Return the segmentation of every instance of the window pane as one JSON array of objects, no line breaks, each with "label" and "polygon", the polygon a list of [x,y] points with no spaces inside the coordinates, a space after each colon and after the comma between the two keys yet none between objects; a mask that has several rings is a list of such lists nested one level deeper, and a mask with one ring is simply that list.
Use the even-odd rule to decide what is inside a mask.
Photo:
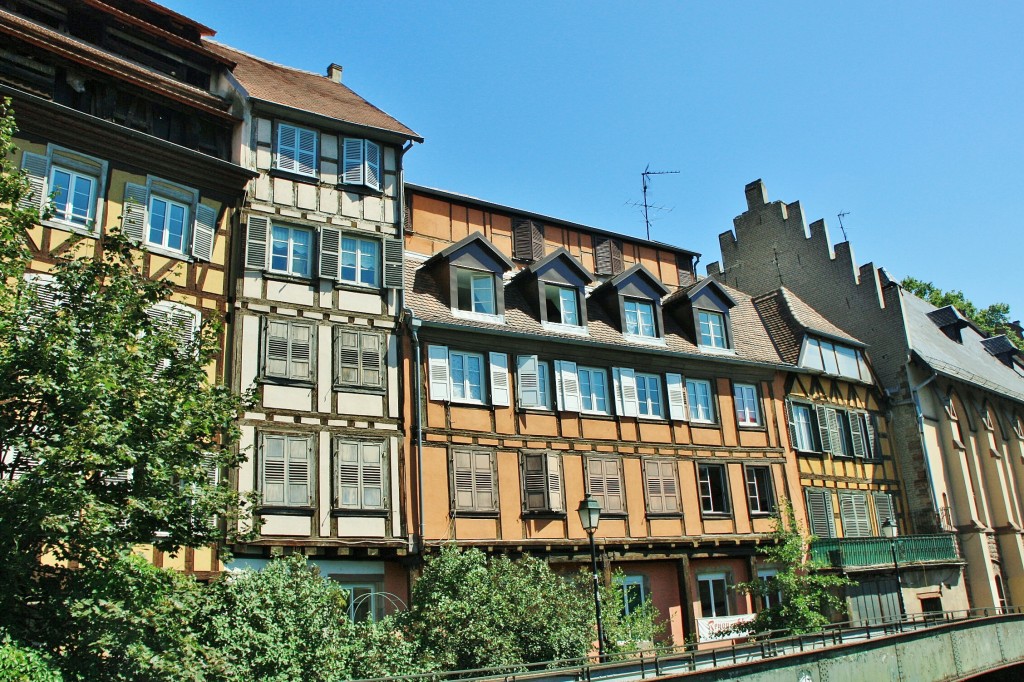
[{"label": "window pane", "polygon": [[495,314],[494,289],[494,279],[492,275],[486,274],[474,274],[472,277],[472,311],[485,314]]},{"label": "window pane", "polygon": [[626,301],[624,305],[626,320],[626,333],[635,335],[639,334],[638,304],[634,301]]},{"label": "window pane", "polygon": [[835,375],[839,374],[839,370],[834,346],[830,342],[821,341],[820,344],[822,355],[824,371],[829,374]]},{"label": "window pane", "polygon": [[179,250],[183,250],[183,243],[187,211],[183,206],[176,204],[170,204],[167,219],[167,230],[168,236],[166,246],[172,249]]},{"label": "window pane", "polygon": [[74,190],[71,200],[71,215],[67,217],[71,221],[83,225],[87,223],[90,213],[92,201],[91,200],[94,182],[92,179],[76,175],[74,185]]},{"label": "window pane", "polygon": [[351,237],[342,237],[342,243],[341,266],[341,279],[345,281],[356,282],[357,262],[358,256],[356,243],[356,239]]},{"label": "window pane", "polygon": [[296,229],[291,231],[293,244],[292,247],[292,265],[291,270],[292,274],[303,276],[307,276],[311,273],[310,266],[310,256],[312,237],[312,233],[306,230]]},{"label": "window pane", "polygon": [[469,398],[476,400],[482,400],[482,357],[474,355],[469,355],[466,359],[467,372],[469,389]]},{"label": "window pane", "polygon": [[360,247],[361,251],[359,280],[361,284],[372,285],[377,285],[377,276],[378,246],[377,242],[370,240],[360,240]]},{"label": "window pane", "polygon": [[465,372],[464,355],[457,353],[450,353],[450,367],[453,398],[466,399],[465,380]]},{"label": "window pane", "polygon": [[164,245],[164,235],[167,207],[167,203],[159,198],[152,198],[150,207],[149,220],[150,229],[148,238],[151,243],[158,245]]},{"label": "window pane", "polygon": [[814,451],[814,446],[810,407],[803,405],[793,405],[792,408],[794,432],[795,448],[804,451]]},{"label": "window pane", "polygon": [[576,290],[567,288],[561,288],[559,292],[562,323],[569,325],[579,325],[579,320],[577,304]]},{"label": "window pane", "polygon": [[839,374],[856,379],[860,378],[857,357],[857,351],[851,348],[842,346],[835,346],[838,357],[838,362]]}]

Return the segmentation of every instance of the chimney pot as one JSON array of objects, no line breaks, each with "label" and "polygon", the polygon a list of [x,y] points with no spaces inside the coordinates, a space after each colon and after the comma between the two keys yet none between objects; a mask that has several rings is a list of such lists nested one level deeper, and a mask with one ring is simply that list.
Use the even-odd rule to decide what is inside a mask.
[{"label": "chimney pot", "polygon": [[341,83],[342,81],[343,68],[340,64],[332,63],[327,67],[327,77],[331,80],[337,83]]}]

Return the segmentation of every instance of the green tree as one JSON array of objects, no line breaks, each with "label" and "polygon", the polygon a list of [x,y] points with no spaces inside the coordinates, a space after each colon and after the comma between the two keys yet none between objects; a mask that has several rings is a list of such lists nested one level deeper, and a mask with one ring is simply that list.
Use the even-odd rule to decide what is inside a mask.
[{"label": "green tree", "polygon": [[[649,594],[640,604],[634,604],[627,614],[626,605],[626,594],[624,586],[624,575],[620,569],[613,574],[611,583],[603,586],[601,591],[602,607],[602,619],[606,642],[606,654],[628,654],[657,646],[667,630],[667,624],[653,604]],[[581,579],[588,587],[592,586],[590,572],[584,572]]]},{"label": "green tree", "polygon": [[987,334],[992,335],[1004,334],[1019,348],[1024,349],[1024,339],[1011,324],[1010,307],[1005,303],[994,303],[985,308],[980,308],[966,298],[965,294],[959,290],[943,291],[931,282],[926,282],[907,276],[900,283],[905,290],[938,307],[953,306],[966,318]]},{"label": "green tree", "polygon": [[0,638],[0,679],[10,682],[61,682],[63,678],[53,666],[48,656],[34,649],[20,645],[12,640],[9,635],[3,634]]},{"label": "green tree", "polygon": [[762,598],[772,596],[772,606],[758,612],[752,622],[736,626],[738,631],[765,632],[784,629],[793,635],[816,631],[830,623],[828,613],[844,610],[844,600],[839,595],[841,589],[854,583],[843,576],[822,572],[820,567],[809,559],[809,546],[814,537],[804,533],[796,520],[792,505],[786,500],[782,500],[775,518],[775,524],[770,543],[758,550],[767,563],[778,571],[769,581],[757,579],[736,586],[736,590]]},{"label": "green tree", "polygon": [[410,610],[402,615],[401,622],[421,655],[445,670],[467,669],[496,666],[512,666],[559,659],[576,658],[587,655],[595,638],[592,598],[587,587],[573,576],[563,577],[553,572],[545,561],[528,556],[514,561],[504,555],[489,559],[478,549],[461,550],[449,545],[427,560],[422,575],[414,585]]}]

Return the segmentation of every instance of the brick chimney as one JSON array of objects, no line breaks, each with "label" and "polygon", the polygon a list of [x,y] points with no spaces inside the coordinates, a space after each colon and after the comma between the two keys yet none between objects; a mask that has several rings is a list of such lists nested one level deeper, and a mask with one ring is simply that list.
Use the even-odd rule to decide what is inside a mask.
[{"label": "brick chimney", "polygon": [[343,68],[340,64],[332,63],[327,67],[327,77],[331,80],[337,83],[341,83],[342,81]]}]

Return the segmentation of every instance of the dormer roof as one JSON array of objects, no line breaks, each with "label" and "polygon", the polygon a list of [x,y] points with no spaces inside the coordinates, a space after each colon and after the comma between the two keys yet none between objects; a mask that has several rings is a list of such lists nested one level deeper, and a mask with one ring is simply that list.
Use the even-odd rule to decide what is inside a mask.
[{"label": "dormer roof", "polygon": [[599,287],[598,290],[603,290],[607,287],[618,290],[629,280],[635,277],[643,279],[657,292],[659,301],[663,297],[669,294],[669,291],[662,282],[645,267],[642,264],[638,263],[628,269],[611,278]]},{"label": "dormer roof", "polygon": [[982,346],[991,354],[1006,364],[1011,364],[1014,356],[1021,354],[1021,350],[1014,345],[1010,340],[1006,334],[996,336],[987,338],[981,340]]},{"label": "dormer roof", "polygon": [[524,270],[539,277],[546,271],[553,266],[555,261],[562,261],[578,274],[583,284],[587,284],[592,283],[595,279],[593,275],[567,250],[562,246],[543,258],[535,262]]},{"label": "dormer roof", "polygon": [[692,303],[704,291],[709,289],[714,291],[718,298],[730,308],[736,307],[737,303],[736,299],[729,292],[724,286],[712,278],[707,277],[702,280],[689,287],[681,289],[669,297],[665,302],[678,300],[683,297],[688,298]]},{"label": "dormer roof", "polygon": [[461,240],[434,254],[424,263],[424,267],[430,267],[439,262],[445,260],[450,261],[465,252],[475,248],[481,250],[494,260],[497,267],[503,272],[507,272],[515,267],[514,263],[499,250],[479,232],[474,232]]}]

